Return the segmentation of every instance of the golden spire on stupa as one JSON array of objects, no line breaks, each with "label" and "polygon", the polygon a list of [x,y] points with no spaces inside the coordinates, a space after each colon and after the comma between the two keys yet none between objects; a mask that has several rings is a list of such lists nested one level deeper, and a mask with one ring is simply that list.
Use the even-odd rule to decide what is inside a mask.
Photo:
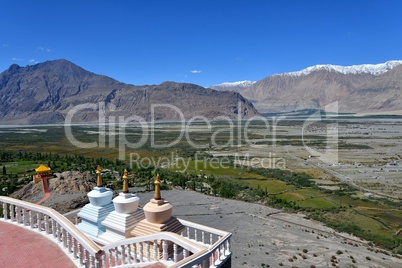
[{"label": "golden spire on stupa", "polygon": [[159,178],[159,174],[157,174],[154,184],[155,184],[155,188],[154,199],[157,200],[161,200],[160,186],[160,182],[161,183]]},{"label": "golden spire on stupa", "polygon": [[123,177],[122,177],[124,181],[123,184],[123,193],[127,193],[129,192],[128,189],[128,173],[126,169],[125,168],[124,173]]},{"label": "golden spire on stupa", "polygon": [[97,167],[96,173],[97,175],[97,187],[102,187],[103,185],[101,177],[101,168],[99,164]]}]

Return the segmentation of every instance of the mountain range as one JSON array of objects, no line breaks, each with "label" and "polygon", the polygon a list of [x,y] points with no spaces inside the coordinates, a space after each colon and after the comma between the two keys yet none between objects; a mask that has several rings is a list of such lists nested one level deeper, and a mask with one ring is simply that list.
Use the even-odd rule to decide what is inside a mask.
[{"label": "mountain range", "polygon": [[381,64],[369,64],[349,66],[327,65],[318,65],[306,68],[300,71],[271,75],[239,90],[238,83],[232,83],[235,87],[229,87],[230,83],[225,83],[226,86],[216,85],[212,87],[239,92],[253,103],[259,112],[284,112],[307,109],[322,109],[334,102],[338,101],[339,112],[352,113],[402,113],[402,61],[389,61]]},{"label": "mountain range", "polygon": [[[165,82],[159,85],[152,85],[136,86],[120,82],[106,76],[94,74],[66,60],[55,60],[24,67],[13,64],[5,71],[0,74],[0,124],[37,124],[62,123],[66,121],[66,117],[70,112],[72,123],[97,122],[102,115],[107,118],[121,116],[127,119],[135,115],[140,120],[178,121],[182,117],[189,119],[195,116],[202,116],[212,120],[220,115],[236,119],[239,115],[243,118],[248,118],[259,114],[252,103],[236,92],[218,91],[192,84],[169,82]],[[154,109],[153,115],[151,109],[152,105],[164,105]],[[173,105],[181,111],[175,109],[166,105]],[[103,104],[106,108],[102,109]]]},{"label": "mountain range", "polygon": [[[157,85],[136,86],[120,82],[109,77],[92,73],[66,60],[54,60],[23,67],[14,64],[0,74],[0,124],[53,124],[66,122],[67,115],[77,110],[70,118],[72,123],[97,122],[103,116],[107,118],[121,116],[126,119],[141,120],[176,121],[200,116],[210,119],[217,119],[221,116],[246,119],[261,113],[295,111],[309,109],[323,109],[332,103],[337,102],[340,113],[375,113],[402,114],[402,61],[389,61],[385,63],[348,66],[326,65],[318,65],[306,68],[300,71],[272,75],[258,81],[228,82],[206,88],[194,84],[167,82]],[[152,110],[153,105],[160,105]]]}]

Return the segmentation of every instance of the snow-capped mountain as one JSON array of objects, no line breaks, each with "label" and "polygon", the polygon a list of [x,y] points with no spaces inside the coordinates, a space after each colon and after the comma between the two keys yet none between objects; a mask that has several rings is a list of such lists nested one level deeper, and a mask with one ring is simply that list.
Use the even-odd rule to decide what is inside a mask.
[{"label": "snow-capped mountain", "polygon": [[257,81],[242,80],[244,81],[232,82],[224,82],[220,84],[211,86],[212,87],[233,87],[235,86],[248,87],[255,83]]},{"label": "snow-capped mountain", "polygon": [[329,64],[323,65],[317,65],[305,68],[300,71],[283,73],[281,74],[275,74],[277,75],[298,76],[307,75],[313,72],[323,70],[331,72],[338,72],[344,74],[361,74],[365,73],[375,75],[380,75],[392,69],[397,66],[402,64],[402,61],[398,60],[394,60],[392,61],[388,61],[384,63],[376,64],[367,64],[347,66],[333,65]]},{"label": "snow-capped mountain", "polygon": [[244,81],[232,82],[226,82],[219,84],[211,86],[210,87],[210,88],[221,91],[230,91],[241,92],[255,83],[256,83],[256,81],[242,80]]},{"label": "snow-capped mountain", "polygon": [[251,85],[240,92],[245,97],[252,101],[259,112],[283,112],[306,109],[323,109],[327,105],[336,101],[339,103],[340,112],[393,112],[402,111],[402,60],[394,60],[378,64],[369,64],[348,66],[328,65],[318,65],[306,68],[301,71],[271,75]]}]

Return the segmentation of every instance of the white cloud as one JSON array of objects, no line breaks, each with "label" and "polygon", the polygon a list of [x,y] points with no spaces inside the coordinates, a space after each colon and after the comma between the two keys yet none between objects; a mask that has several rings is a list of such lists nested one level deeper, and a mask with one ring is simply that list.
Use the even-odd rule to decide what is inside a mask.
[{"label": "white cloud", "polygon": [[21,58],[17,58],[13,57],[12,59],[11,57],[11,60],[16,61],[23,61],[25,60]]},{"label": "white cloud", "polygon": [[30,63],[34,63],[35,64],[40,63],[34,59],[30,59],[28,62]]},{"label": "white cloud", "polygon": [[44,47],[38,47],[37,50],[38,50],[50,53],[51,51],[52,53],[52,50],[48,48]]},{"label": "white cloud", "polygon": [[196,74],[198,74],[202,72],[201,70],[191,70],[191,73]]}]

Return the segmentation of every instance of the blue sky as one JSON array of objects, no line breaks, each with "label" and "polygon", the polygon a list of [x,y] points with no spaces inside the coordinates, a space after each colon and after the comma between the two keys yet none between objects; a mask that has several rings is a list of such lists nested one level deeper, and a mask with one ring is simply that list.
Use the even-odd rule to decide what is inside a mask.
[{"label": "blue sky", "polygon": [[279,1],[227,0],[153,0],[131,1],[127,0],[107,1],[15,1],[1,1],[0,72],[6,69],[13,63],[23,66],[61,58],[67,59],[92,72],[109,76],[123,82],[137,85],[158,84],[164,81],[188,82],[206,86],[228,81],[257,80],[276,73],[296,71],[315,64],[327,64],[350,65],[368,63],[380,63],[389,60],[402,60],[402,1],[396,0],[366,1],[354,0]]}]

